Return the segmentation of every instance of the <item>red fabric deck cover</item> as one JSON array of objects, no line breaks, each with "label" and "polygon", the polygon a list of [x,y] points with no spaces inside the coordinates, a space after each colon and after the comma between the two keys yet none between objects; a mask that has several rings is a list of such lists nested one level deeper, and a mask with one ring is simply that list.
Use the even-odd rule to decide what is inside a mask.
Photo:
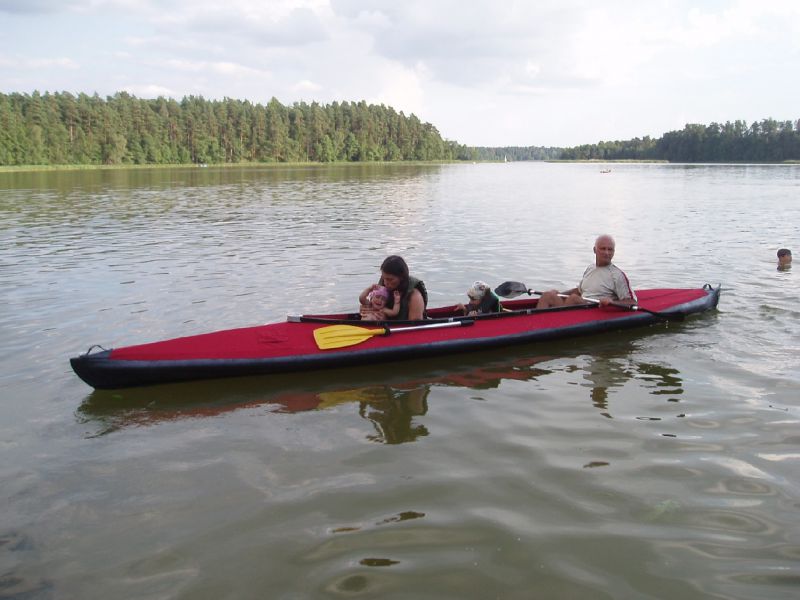
[{"label": "red fabric deck cover", "polygon": [[[592,321],[618,318],[631,315],[629,311],[615,307],[603,308],[592,307],[583,309],[535,313],[531,315],[481,320],[470,326],[396,333],[386,337],[375,336],[364,342],[348,347],[331,350],[319,350],[313,338],[313,330],[327,325],[316,323],[282,322],[210,333],[115,349],[111,353],[111,360],[140,360],[144,361],[214,359],[247,359],[310,355],[322,353],[362,351],[373,348],[411,345],[450,340],[489,338],[517,334],[527,331],[559,328]],[[640,306],[656,312],[706,296],[704,289],[658,289],[637,291]],[[531,305],[529,299],[502,303],[508,307]]]}]

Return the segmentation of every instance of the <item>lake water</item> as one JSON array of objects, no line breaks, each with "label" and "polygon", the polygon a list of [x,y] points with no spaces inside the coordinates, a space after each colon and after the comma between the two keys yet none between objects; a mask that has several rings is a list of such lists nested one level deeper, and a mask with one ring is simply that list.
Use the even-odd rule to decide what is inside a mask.
[{"label": "lake water", "polygon": [[[601,175],[602,164],[492,164],[0,173],[0,378],[0,598],[41,599],[569,598],[794,599],[800,594],[800,317],[797,272],[775,270],[778,247],[800,248],[800,166],[618,165]],[[284,319],[287,314],[356,309],[358,292],[377,278],[380,263],[387,254],[401,253],[430,289],[431,306],[464,300],[471,281],[520,280],[535,288],[571,288],[592,259],[592,239],[605,231],[617,237],[616,260],[637,288],[723,286],[719,310],[676,324],[454,357],[300,375],[224,380],[95,393],[72,373],[67,360],[96,344],[111,347]]]}]

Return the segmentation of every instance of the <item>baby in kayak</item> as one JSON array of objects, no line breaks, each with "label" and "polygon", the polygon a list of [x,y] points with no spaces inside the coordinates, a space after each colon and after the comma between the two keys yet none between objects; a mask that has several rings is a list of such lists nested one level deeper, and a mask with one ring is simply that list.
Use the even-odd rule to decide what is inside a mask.
[{"label": "baby in kayak", "polygon": [[498,297],[493,293],[488,284],[482,281],[475,281],[471,287],[467,290],[469,301],[467,305],[459,304],[456,307],[467,316],[474,316],[479,314],[483,314],[501,312],[501,305]]},{"label": "baby in kayak", "polygon": [[385,307],[389,297],[389,291],[386,287],[376,285],[366,297],[366,303],[360,305],[360,312],[361,320],[380,321],[393,318],[398,315],[400,307],[400,293],[396,289],[394,292],[394,304],[393,308]]}]

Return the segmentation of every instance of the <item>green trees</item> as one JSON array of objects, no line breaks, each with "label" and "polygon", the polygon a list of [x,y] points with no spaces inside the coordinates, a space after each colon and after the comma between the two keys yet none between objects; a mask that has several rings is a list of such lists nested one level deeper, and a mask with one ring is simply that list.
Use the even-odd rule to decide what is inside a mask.
[{"label": "green trees", "polygon": [[552,160],[559,159],[563,151],[563,148],[549,147],[538,147],[534,146],[524,147],[512,147],[486,147],[464,148],[464,156],[458,156],[463,160],[521,161],[542,160]]},{"label": "green trees", "polygon": [[0,94],[0,165],[97,164],[170,164],[193,163],[381,161],[466,159],[468,154],[466,147],[442,139],[435,127],[383,105],[345,102],[327,105],[299,102],[287,108],[274,97],[265,105],[226,98],[218,102],[191,95],[179,101],[163,98],[139,99],[123,91],[103,99],[96,95],[33,92],[29,94]]},{"label": "green trees", "polygon": [[706,125],[688,124],[681,130],[668,132],[658,139],[647,137],[623,141],[607,141],[565,149],[550,147],[468,147],[443,138],[435,127],[384,105],[370,105],[365,102],[334,102],[328,105],[300,102],[285,107],[274,97],[265,105],[227,98],[217,102],[190,95],[179,101],[165,98],[139,99],[123,91],[103,99],[96,95],[34,92],[30,94],[0,94],[0,165],[99,164],[181,164],[192,163],[483,160],[665,160],[673,162],[778,162],[800,159],[800,122],[767,119],[747,125],[743,120]]},{"label": "green trees", "polygon": [[709,125],[687,124],[683,130],[667,132],[662,137],[655,140],[648,137],[625,141],[603,142],[566,149],[560,154],[563,160],[624,160],[665,160],[671,162],[780,162],[800,159],[800,120],[794,124],[790,121],[779,122],[772,119],[764,119],[749,126],[743,121],[727,122],[723,124],[713,123]]}]

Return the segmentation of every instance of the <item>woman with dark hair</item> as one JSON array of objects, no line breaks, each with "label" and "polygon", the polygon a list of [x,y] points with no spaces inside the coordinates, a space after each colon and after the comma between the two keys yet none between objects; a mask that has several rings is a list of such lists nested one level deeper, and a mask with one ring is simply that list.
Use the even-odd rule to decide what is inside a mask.
[{"label": "woman with dark hair", "polygon": [[425,318],[425,311],[428,301],[426,288],[423,281],[409,275],[409,270],[407,264],[403,258],[395,254],[386,258],[380,267],[381,275],[379,282],[368,287],[362,292],[359,299],[362,304],[366,302],[366,298],[372,291],[381,286],[387,288],[390,293],[387,308],[394,308],[394,296],[393,292],[398,291],[400,295],[400,308],[398,314],[392,319],[401,320],[420,320]]}]

